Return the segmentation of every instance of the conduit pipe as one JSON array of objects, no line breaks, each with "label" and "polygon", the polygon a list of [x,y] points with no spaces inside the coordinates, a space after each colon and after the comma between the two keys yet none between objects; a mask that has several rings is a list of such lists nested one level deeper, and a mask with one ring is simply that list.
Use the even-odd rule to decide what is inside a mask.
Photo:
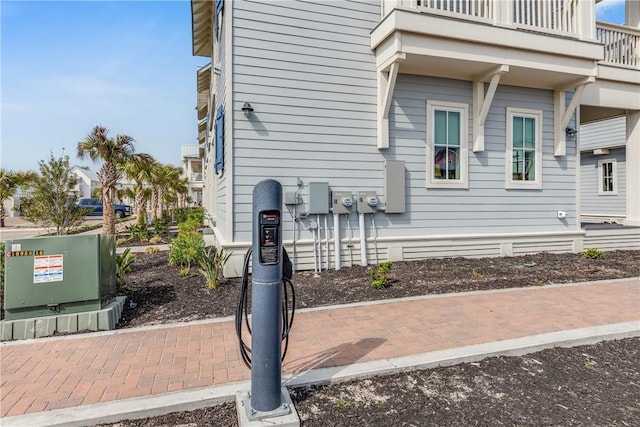
[{"label": "conduit pipe", "polygon": [[328,220],[327,215],[323,215],[324,217],[325,235],[326,243],[325,241],[326,247],[326,270],[329,270],[330,266],[329,264],[330,260],[330,250],[329,237]]},{"label": "conduit pipe", "polygon": [[339,218],[339,214],[334,213],[333,219],[334,225],[334,242],[335,270],[340,270],[341,266],[340,251],[340,233]]},{"label": "conduit pipe", "polygon": [[375,214],[371,213],[371,219],[372,227],[374,231],[374,241],[375,261],[376,265],[379,265],[378,252],[378,247],[377,243],[378,235],[377,229],[375,223]]},{"label": "conduit pipe", "polygon": [[[318,264],[319,272],[322,272],[322,248],[321,231],[320,216],[321,215],[317,214],[317,223],[318,225],[317,232],[318,242],[317,240],[318,248]],[[314,240],[314,244],[315,246],[315,242]]]},{"label": "conduit pipe", "polygon": [[359,229],[360,237],[361,259],[361,266],[368,266],[367,254],[366,241],[365,218],[364,213],[359,213]]}]

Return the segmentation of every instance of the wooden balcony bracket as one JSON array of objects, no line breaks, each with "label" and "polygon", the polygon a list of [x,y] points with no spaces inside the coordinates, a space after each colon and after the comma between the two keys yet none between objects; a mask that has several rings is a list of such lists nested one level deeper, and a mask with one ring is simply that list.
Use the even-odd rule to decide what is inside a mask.
[{"label": "wooden balcony bracket", "polygon": [[[509,65],[501,65],[484,74],[474,77],[473,84],[473,152],[479,152],[484,151],[484,125],[499,82],[502,75],[509,71]],[[485,94],[484,82],[490,82],[487,90]]]},{"label": "wooden balcony bracket", "polygon": [[389,126],[388,117],[396,81],[400,62],[406,59],[406,53],[398,52],[388,61],[380,67],[377,73],[377,84],[378,88],[377,107],[377,149],[387,149],[389,146]]},{"label": "wooden balcony bracket", "polygon": [[[554,93],[554,156],[566,156],[566,129],[579,104],[586,85],[595,82],[595,76],[588,76],[572,84],[555,90]],[[576,89],[568,106],[566,106],[566,91],[572,88]]]}]

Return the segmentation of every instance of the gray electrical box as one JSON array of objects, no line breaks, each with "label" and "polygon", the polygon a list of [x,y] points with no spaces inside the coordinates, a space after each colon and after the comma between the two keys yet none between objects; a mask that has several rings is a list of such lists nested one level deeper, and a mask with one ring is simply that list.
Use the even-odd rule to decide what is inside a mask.
[{"label": "gray electrical box", "polygon": [[350,192],[332,192],[332,210],[334,214],[349,214],[354,203],[352,195]]},{"label": "gray electrical box", "polygon": [[309,188],[309,214],[329,214],[329,184],[326,182],[310,182],[308,186]]},{"label": "gray electrical box", "polygon": [[375,192],[369,191],[361,191],[358,193],[357,206],[357,211],[360,213],[376,213],[377,211],[378,200]]},{"label": "gray electrical box", "polygon": [[405,213],[405,162],[396,160],[385,160],[384,165],[384,175],[383,179],[385,203],[385,213]]}]

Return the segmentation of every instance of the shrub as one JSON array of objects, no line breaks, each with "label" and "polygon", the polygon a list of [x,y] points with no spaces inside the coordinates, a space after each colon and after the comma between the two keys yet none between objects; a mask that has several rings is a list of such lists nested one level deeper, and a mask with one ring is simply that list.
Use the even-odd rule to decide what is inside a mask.
[{"label": "shrub", "polygon": [[149,236],[149,231],[147,225],[131,224],[133,225],[126,226],[125,229],[130,235],[130,238],[135,240],[142,241],[148,240]]},{"label": "shrub", "polygon": [[393,264],[391,261],[387,261],[380,264],[376,267],[370,269],[369,271],[371,279],[371,286],[377,289],[383,288],[387,285],[388,281],[387,274],[393,266]]},{"label": "shrub", "polygon": [[601,259],[599,260],[605,259],[605,255],[604,251],[598,249],[592,248],[590,248],[580,253],[581,257],[587,259]]},{"label": "shrub", "polygon": [[131,265],[135,262],[136,258],[134,254],[130,252],[130,248],[126,248],[123,253],[116,256],[116,282],[118,287],[124,287],[125,279],[125,274],[131,271]]},{"label": "shrub", "polygon": [[154,236],[149,239],[149,243],[154,244],[159,244],[163,241],[162,240],[161,236],[157,235],[155,236]]},{"label": "shrub", "polygon": [[158,248],[155,246],[150,246],[145,249],[145,252],[148,254],[153,254],[159,252],[159,248]]},{"label": "shrub", "polygon": [[154,231],[155,235],[159,235],[168,233],[168,228],[167,223],[163,221],[158,219],[155,219],[153,223]]},{"label": "shrub", "polygon": [[204,250],[204,249],[198,262],[201,268],[198,270],[206,280],[208,288],[213,289],[217,287],[219,281],[222,277],[224,266],[232,253],[225,253],[222,247],[218,252],[215,248],[211,247]]},{"label": "shrub", "polygon": [[189,218],[186,220],[178,224],[178,230],[179,234],[181,233],[196,232],[201,226],[201,224],[197,221],[198,220],[193,218]]},{"label": "shrub", "polygon": [[170,242],[169,257],[169,264],[172,265],[179,266],[188,271],[192,264],[197,263],[204,249],[204,239],[199,233],[191,231],[193,232],[180,232],[177,237]]}]

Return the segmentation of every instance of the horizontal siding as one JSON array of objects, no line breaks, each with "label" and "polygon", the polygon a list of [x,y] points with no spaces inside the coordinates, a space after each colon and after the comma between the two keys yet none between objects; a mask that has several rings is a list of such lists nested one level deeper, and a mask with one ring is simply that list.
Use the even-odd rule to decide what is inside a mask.
[{"label": "horizontal siding", "polygon": [[[562,231],[573,230],[577,228],[575,201],[575,146],[567,148],[568,156],[553,157],[553,94],[549,91],[499,86],[486,121],[485,152],[469,154],[469,189],[425,189],[426,160],[425,147],[426,131],[426,101],[431,100],[457,102],[469,105],[469,114],[472,118],[472,82],[404,75],[398,75],[390,115],[390,148],[387,155],[391,158],[406,161],[408,176],[407,194],[409,215],[406,224],[395,226],[393,232],[408,233],[412,230],[428,234],[547,231]],[[543,190],[505,190],[505,128],[507,107],[514,107],[543,110]],[[569,215],[566,223],[557,219],[557,210],[567,211]],[[471,145],[472,123],[469,119],[468,129]]]},{"label": "horizontal siding", "polygon": [[[611,150],[609,154],[596,156],[586,152],[581,154],[581,213],[585,215],[626,215],[626,172],[625,149]],[[598,163],[603,160],[616,159],[617,177],[617,195],[599,195],[599,189],[600,185]]]},{"label": "horizontal siding", "polygon": [[584,248],[594,248],[602,250],[640,250],[640,228],[636,227],[622,227],[620,228],[594,229],[587,229],[584,241]]},{"label": "horizontal siding", "polygon": [[622,116],[616,118],[580,125],[579,136],[581,151],[590,150],[601,148],[620,146],[626,145],[626,117]]},{"label": "horizontal siding", "polygon": [[[382,159],[376,147],[376,88],[375,59],[370,47],[370,33],[380,19],[380,2],[325,2],[303,1],[274,2],[234,1],[234,10],[234,137],[234,241],[249,241],[251,233],[252,186],[268,176],[279,180],[287,191],[296,191],[298,177],[306,184],[311,181],[327,181],[334,189],[347,184],[355,190],[382,186]],[[293,237],[292,210],[284,216],[283,230],[285,239]],[[311,238],[308,219],[297,225],[296,233],[301,239]],[[247,120],[239,111],[243,102],[251,102],[254,109],[253,119]],[[302,197],[307,198],[305,186]]]}]

